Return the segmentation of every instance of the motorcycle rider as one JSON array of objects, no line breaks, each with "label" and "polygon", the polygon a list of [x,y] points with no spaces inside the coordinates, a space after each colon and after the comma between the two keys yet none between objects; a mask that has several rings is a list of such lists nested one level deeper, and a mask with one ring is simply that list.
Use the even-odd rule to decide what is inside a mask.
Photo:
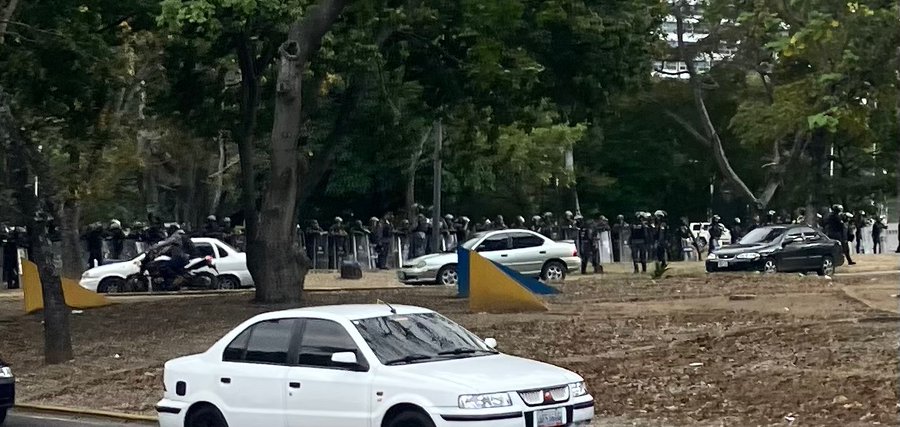
[{"label": "motorcycle rider", "polygon": [[169,237],[149,248],[146,256],[155,258],[164,255],[169,257],[169,260],[163,261],[163,268],[161,269],[165,283],[170,284],[174,284],[174,280],[184,273],[184,269],[190,260],[198,254],[189,236],[178,225],[172,225],[169,231]]}]

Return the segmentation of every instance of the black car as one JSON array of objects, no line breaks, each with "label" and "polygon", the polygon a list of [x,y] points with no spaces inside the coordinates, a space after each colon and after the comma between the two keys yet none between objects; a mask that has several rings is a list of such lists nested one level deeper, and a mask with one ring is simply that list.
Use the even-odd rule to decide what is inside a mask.
[{"label": "black car", "polygon": [[12,374],[11,368],[0,359],[0,425],[2,425],[6,417],[8,409],[14,405],[15,391],[15,379]]},{"label": "black car", "polygon": [[844,261],[840,242],[831,239],[821,232],[807,226],[799,225],[780,225],[756,228],[743,237],[739,243],[722,247],[714,251],[706,260],[706,268],[707,272],[730,271],[759,271],[767,273],[784,272],[802,272],[815,271],[820,275],[832,275],[836,266],[842,265]]}]

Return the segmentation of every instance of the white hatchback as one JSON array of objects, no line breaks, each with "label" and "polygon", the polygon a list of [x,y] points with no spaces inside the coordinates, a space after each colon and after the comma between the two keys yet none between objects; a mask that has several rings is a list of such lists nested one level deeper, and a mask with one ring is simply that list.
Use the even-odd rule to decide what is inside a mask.
[{"label": "white hatchback", "polygon": [[483,340],[436,312],[420,307],[377,305],[328,306],[288,310],[257,315],[231,331],[204,353],[171,360],[164,365],[164,397],[157,405],[160,427],[431,427],[454,426],[493,427],[525,427],[588,426],[594,414],[593,400],[579,374],[551,365],[496,352],[494,339]]}]

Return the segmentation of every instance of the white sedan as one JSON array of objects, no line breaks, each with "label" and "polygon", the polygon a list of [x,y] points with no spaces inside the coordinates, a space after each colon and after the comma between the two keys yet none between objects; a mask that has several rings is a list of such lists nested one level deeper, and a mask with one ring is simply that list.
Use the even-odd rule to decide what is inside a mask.
[{"label": "white sedan", "polygon": [[[222,241],[212,238],[191,238],[193,243],[201,257],[211,256],[218,271],[217,282],[219,288],[230,289],[253,286],[253,280],[246,265],[246,254],[238,251]],[[126,279],[129,275],[138,273],[139,268],[136,262],[144,258],[144,254],[140,254],[132,260],[103,265],[92,268],[84,272],[80,281],[80,285],[89,290],[101,293],[114,292],[122,289]],[[211,269],[205,268],[197,271],[213,273]]]},{"label": "white sedan", "polygon": [[[526,275],[536,276],[549,281],[559,281],[565,278],[568,272],[573,271],[580,267],[581,260],[578,256],[575,244],[571,242],[556,242],[530,230],[518,229],[479,232],[460,246],[477,251],[479,255]],[[458,262],[457,253],[453,252],[430,254],[407,261],[398,272],[398,279],[404,283],[436,283],[448,286],[456,286],[458,281],[456,267]]]},{"label": "white sedan", "polygon": [[157,405],[160,427],[438,427],[461,426],[486,427],[525,427],[588,426],[594,414],[593,400],[579,374],[551,365],[496,352],[496,340],[482,340],[437,312],[418,307],[378,304],[330,306],[287,310],[258,315],[233,329],[204,353],[167,361],[164,371],[164,397]]}]

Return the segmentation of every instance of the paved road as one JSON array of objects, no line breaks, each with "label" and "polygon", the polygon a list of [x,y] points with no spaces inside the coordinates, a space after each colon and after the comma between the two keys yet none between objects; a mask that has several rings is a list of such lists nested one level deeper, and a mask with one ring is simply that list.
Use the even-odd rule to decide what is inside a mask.
[{"label": "paved road", "polygon": [[129,427],[150,426],[154,424],[128,423],[114,422],[102,420],[85,418],[67,418],[55,415],[30,413],[20,413],[12,412],[9,415],[3,427],[103,427]]}]

